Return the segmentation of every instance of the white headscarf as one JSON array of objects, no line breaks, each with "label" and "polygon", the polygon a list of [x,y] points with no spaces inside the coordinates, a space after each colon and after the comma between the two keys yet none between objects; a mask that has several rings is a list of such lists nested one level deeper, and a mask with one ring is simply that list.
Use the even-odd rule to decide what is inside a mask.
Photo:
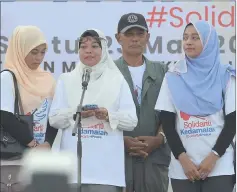
[{"label": "white headscarf", "polygon": [[[100,62],[91,68],[92,70],[89,83],[86,91],[84,100],[83,105],[88,104],[96,104],[100,107],[104,107],[108,109],[114,104],[119,96],[122,83],[124,80],[124,78],[109,54],[105,35],[100,31],[96,29],[89,29],[96,31],[101,39],[105,40],[101,40],[102,54]],[[62,76],[65,86],[67,94],[68,99],[68,103],[70,107],[76,107],[80,102],[82,91],[82,79],[83,71],[85,67],[89,67],[80,61],[77,65],[75,69],[71,72]]]},{"label": "white headscarf", "polygon": [[108,50],[107,41],[105,35],[100,30],[96,29],[89,29],[87,30],[92,30],[96,32],[101,40],[102,54],[100,62],[94,66],[90,67],[84,64],[80,61],[79,62],[75,69],[77,73],[79,72],[82,76],[83,72],[83,70],[86,66],[88,69],[88,67],[92,69],[91,75],[90,77],[91,81],[93,81],[99,78],[105,70],[107,68],[109,68],[116,71],[120,72],[115,64],[113,60],[109,54]]}]

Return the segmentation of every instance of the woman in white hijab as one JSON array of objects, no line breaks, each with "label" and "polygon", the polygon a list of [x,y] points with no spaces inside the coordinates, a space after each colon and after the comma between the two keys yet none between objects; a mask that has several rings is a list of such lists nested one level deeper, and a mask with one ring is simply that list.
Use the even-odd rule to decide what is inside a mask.
[{"label": "woman in white hijab", "polygon": [[[61,150],[72,151],[76,156],[77,152],[77,137],[71,135],[74,126],[73,115],[76,111],[77,106],[79,105],[82,93],[82,76],[85,67],[91,69],[90,80],[84,98],[83,105],[90,104],[98,105],[98,109],[85,111],[81,112],[82,118],[82,128],[81,132],[82,146],[82,170],[81,172],[82,192],[121,192],[125,184],[124,151],[123,130],[127,131],[131,131],[136,127],[137,123],[136,109],[127,83],[109,55],[105,36],[100,31],[92,29],[84,32],[81,36],[79,42],[79,52],[80,62],[72,72],[63,74],[59,77],[53,102],[51,107],[49,120],[51,125],[58,129],[62,129]],[[73,179],[71,183],[77,184],[77,170],[76,166]]]}]

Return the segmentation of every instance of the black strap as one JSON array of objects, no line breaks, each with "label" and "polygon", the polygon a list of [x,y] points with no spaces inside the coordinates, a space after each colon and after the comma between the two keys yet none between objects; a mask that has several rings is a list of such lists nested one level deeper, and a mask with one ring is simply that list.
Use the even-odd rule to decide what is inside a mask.
[{"label": "black strap", "polygon": [[19,100],[21,100],[20,97],[19,91],[17,83],[17,80],[14,73],[11,71],[7,69],[3,70],[2,69],[1,73],[5,71],[6,71],[10,72],[13,78],[14,87],[15,91],[15,95],[14,110],[14,114],[16,115],[20,115],[19,106]]},{"label": "black strap", "polygon": [[[24,111],[21,99],[20,93],[18,88],[16,89],[18,89],[18,102],[19,110],[19,114],[24,115]],[[18,85],[16,82],[17,87],[18,87]]]}]

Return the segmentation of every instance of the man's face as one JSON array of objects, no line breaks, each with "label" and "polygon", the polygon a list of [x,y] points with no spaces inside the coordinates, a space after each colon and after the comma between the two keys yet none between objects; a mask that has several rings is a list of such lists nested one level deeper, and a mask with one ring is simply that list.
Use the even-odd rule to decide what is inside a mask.
[{"label": "man's face", "polygon": [[139,55],[143,54],[145,48],[150,36],[151,35],[144,30],[140,28],[132,28],[123,33],[118,33],[116,36],[116,38],[118,42],[122,47],[123,51],[124,52],[131,55]]}]

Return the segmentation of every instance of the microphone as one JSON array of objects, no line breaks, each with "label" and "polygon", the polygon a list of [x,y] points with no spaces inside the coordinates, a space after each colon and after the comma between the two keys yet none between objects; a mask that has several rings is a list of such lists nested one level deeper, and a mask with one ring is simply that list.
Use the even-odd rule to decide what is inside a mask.
[{"label": "microphone", "polygon": [[90,80],[90,74],[92,71],[92,69],[88,67],[84,68],[82,79],[82,85],[83,87],[87,87],[88,84]]}]

